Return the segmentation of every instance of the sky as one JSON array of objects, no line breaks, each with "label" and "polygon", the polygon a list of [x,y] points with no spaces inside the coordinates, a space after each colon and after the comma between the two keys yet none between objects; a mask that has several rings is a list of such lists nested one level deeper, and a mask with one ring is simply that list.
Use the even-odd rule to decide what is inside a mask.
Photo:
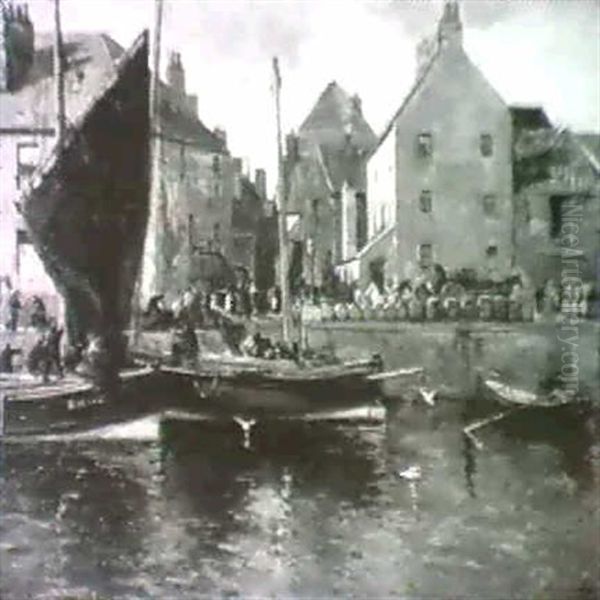
[{"label": "sky", "polygon": [[[444,3],[436,0],[164,0],[162,67],[163,74],[169,51],[180,51],[187,76],[187,91],[198,95],[199,116],[207,126],[225,128],[231,153],[244,159],[247,169],[267,168],[270,191],[276,180],[276,138],[271,63],[273,55],[279,57],[283,85],[281,101],[284,132],[298,128],[326,85],[334,79],[351,94],[358,93],[363,101],[363,112],[376,134],[380,134],[415,80],[415,43],[434,31]],[[581,131],[600,131],[600,0],[462,0],[461,5],[465,50],[508,104],[541,104],[555,123]],[[144,27],[152,27],[155,0],[61,0],[63,32],[103,31],[124,46],[128,46]],[[30,13],[37,31],[48,31],[52,28],[53,0],[29,0]]]}]

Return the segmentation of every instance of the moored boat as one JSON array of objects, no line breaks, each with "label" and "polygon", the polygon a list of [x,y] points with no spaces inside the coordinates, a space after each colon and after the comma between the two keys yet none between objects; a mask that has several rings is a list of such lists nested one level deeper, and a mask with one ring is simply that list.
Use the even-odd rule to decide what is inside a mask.
[{"label": "moored boat", "polygon": [[244,415],[256,418],[325,413],[334,410],[343,410],[376,403],[379,397],[379,383],[370,377],[381,371],[381,361],[376,358],[360,361],[323,365],[299,364],[291,360],[272,359],[268,360],[242,357],[214,360],[199,360],[192,366],[181,367],[163,366],[160,371],[171,376],[182,397],[194,393],[189,406],[190,410],[222,416]]},{"label": "moored boat", "polygon": [[168,383],[159,371],[144,367],[125,370],[120,373],[117,391],[111,394],[104,394],[90,381],[78,376],[69,376],[61,380],[43,383],[30,378],[13,377],[11,381],[0,381],[0,435],[5,439],[14,436],[67,433],[91,430],[102,426],[134,419],[161,411],[168,388]]},{"label": "moored boat", "polygon": [[107,356],[105,376],[115,378],[124,356],[124,344],[121,333],[128,323],[134,288],[142,255],[149,205],[149,96],[148,33],[144,32],[117,64],[114,76],[105,84],[84,113],[68,130],[49,158],[34,175],[22,203],[22,211],[33,244],[45,267],[65,301],[68,334],[72,344],[96,337]]}]

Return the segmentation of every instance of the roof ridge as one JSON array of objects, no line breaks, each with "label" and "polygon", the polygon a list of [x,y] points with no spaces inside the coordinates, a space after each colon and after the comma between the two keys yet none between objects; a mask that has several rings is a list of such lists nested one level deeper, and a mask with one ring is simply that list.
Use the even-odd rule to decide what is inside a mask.
[{"label": "roof ridge", "polygon": [[409,102],[414,96],[432,69],[433,65],[441,54],[441,48],[438,48],[431,58],[419,77],[415,81],[413,85],[396,111],[385,127],[382,134],[379,137],[376,144],[371,153],[372,156],[385,140],[392,129],[394,124]]}]

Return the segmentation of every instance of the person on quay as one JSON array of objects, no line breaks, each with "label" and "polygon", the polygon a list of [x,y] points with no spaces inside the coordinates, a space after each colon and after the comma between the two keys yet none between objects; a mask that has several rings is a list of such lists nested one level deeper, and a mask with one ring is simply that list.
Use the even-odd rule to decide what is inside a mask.
[{"label": "person on quay", "polygon": [[10,296],[9,301],[9,314],[8,329],[13,332],[16,332],[18,328],[20,312],[22,308],[21,296],[19,290],[14,290]]},{"label": "person on quay", "polygon": [[61,351],[60,346],[63,333],[63,329],[59,328],[55,320],[52,320],[46,336],[46,341],[47,351],[45,367],[45,377],[46,381],[53,368],[55,370],[60,378],[64,377],[64,372],[61,357]]},{"label": "person on quay", "polygon": [[13,360],[14,356],[22,354],[22,350],[17,348],[13,348],[8,342],[0,353],[0,373],[14,373],[14,367]]}]

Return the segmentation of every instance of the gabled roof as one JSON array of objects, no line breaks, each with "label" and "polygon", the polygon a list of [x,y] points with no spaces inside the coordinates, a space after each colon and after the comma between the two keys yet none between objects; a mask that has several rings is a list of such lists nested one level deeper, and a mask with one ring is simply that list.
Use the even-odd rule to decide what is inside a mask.
[{"label": "gabled roof", "polygon": [[304,139],[309,139],[322,145],[339,147],[344,145],[347,134],[351,134],[353,141],[358,147],[370,150],[376,142],[376,136],[363,115],[360,100],[357,96],[351,97],[337,82],[332,81],[326,87],[299,129],[299,138]]},{"label": "gabled roof", "polygon": [[199,119],[182,110],[168,100],[167,85],[161,82],[160,121],[160,126],[165,139],[171,139],[175,141],[184,142],[201,148],[209,152],[228,154],[226,143],[212,131]]},{"label": "gabled roof", "polygon": [[372,154],[378,149],[385,140],[393,128],[394,125],[405,109],[416,94],[422,87],[424,83],[441,53],[439,48],[433,55],[421,73],[420,77],[418,77],[401,104],[384,129],[378,140],[376,145],[373,149]]}]

